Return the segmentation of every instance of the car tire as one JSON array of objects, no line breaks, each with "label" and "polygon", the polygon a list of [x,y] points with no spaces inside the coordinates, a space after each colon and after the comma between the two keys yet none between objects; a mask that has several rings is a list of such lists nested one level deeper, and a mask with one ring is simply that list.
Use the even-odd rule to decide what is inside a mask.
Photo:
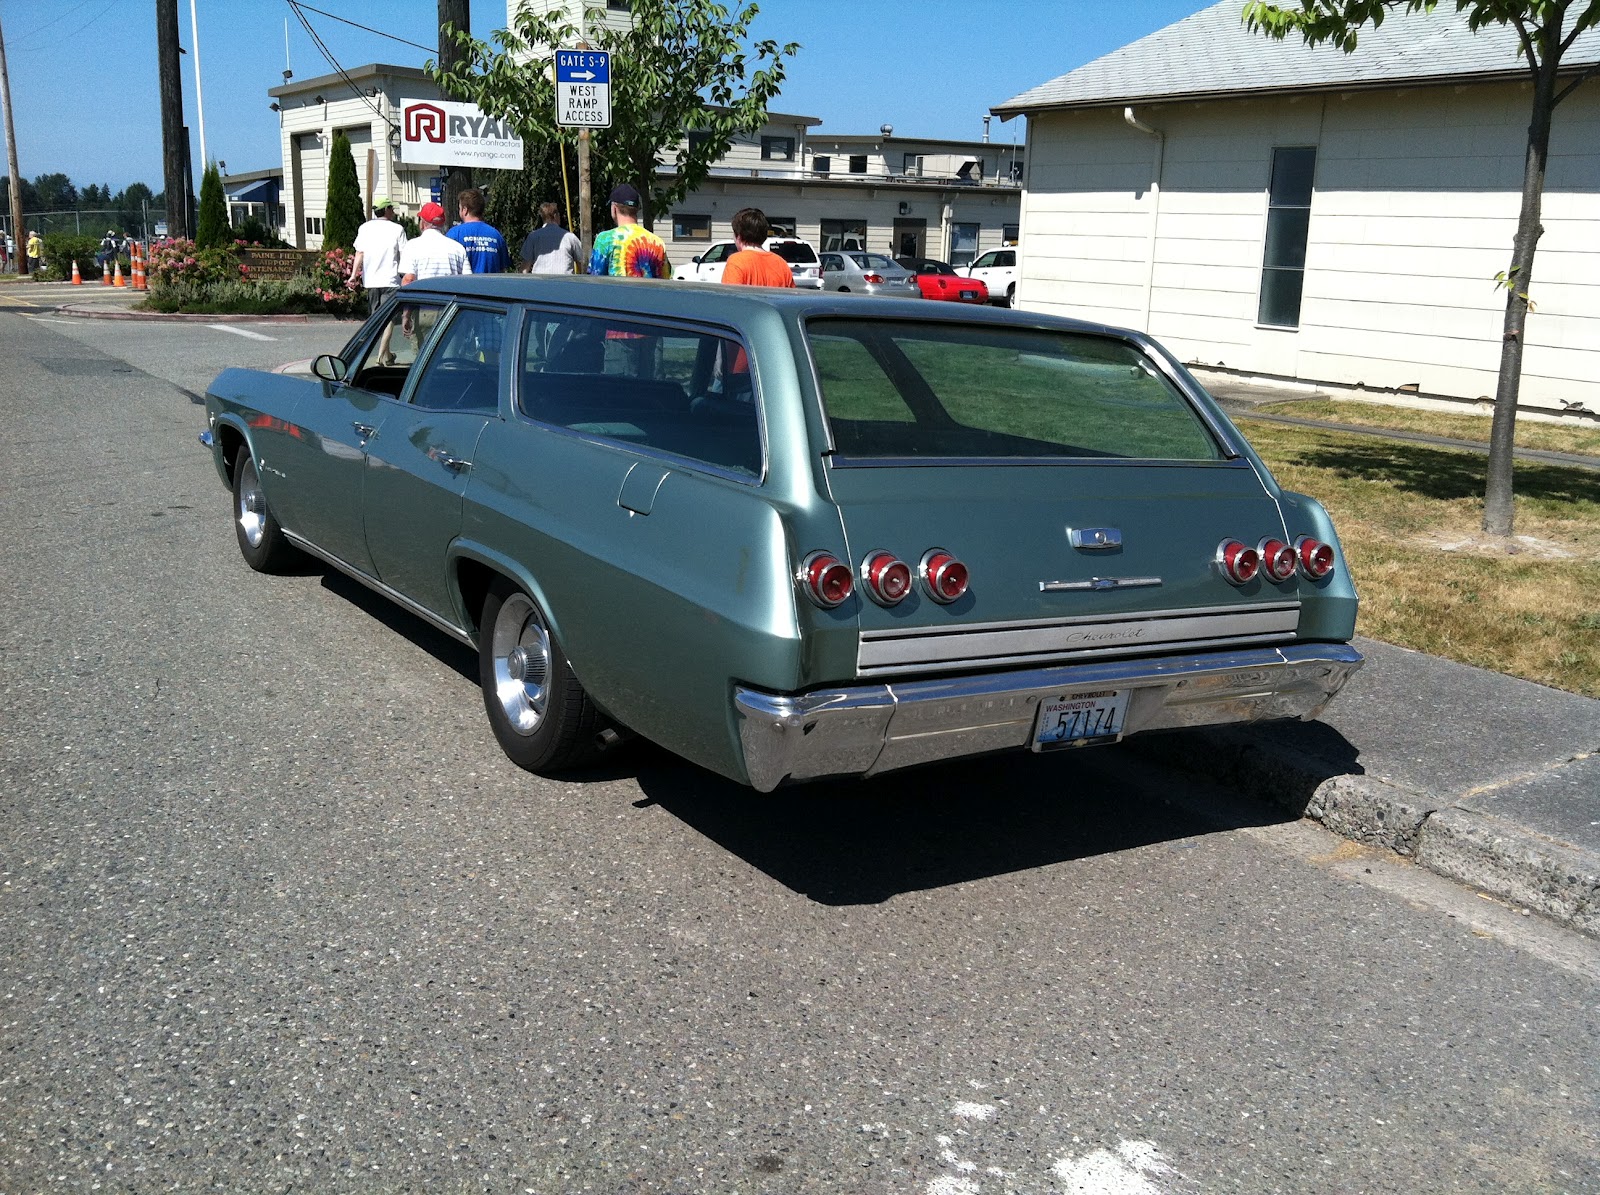
[{"label": "car tire", "polygon": [[252,569],[265,573],[280,573],[298,561],[301,554],[287,539],[268,505],[251,455],[247,449],[241,449],[234,470],[232,503],[237,541],[243,558]]},{"label": "car tire", "polygon": [[1008,285],[1004,301],[1004,306],[1009,309],[1014,306],[1015,282]]},{"label": "car tire", "polygon": [[539,774],[561,773],[590,760],[598,753],[598,738],[603,720],[577,680],[537,603],[513,583],[501,578],[489,590],[479,622],[479,671],[485,708],[492,729],[505,754],[521,768]]},{"label": "car tire", "polygon": [[840,286],[837,290],[841,293],[849,293],[850,288],[846,286]]}]

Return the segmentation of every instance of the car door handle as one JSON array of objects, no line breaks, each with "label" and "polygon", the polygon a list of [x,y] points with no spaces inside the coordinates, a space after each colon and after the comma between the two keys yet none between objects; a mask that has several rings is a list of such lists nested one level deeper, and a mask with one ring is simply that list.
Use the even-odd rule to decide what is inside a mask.
[{"label": "car door handle", "polygon": [[437,458],[444,467],[457,474],[467,471],[471,466],[471,460],[456,458],[447,454],[442,454]]},{"label": "car door handle", "polygon": [[369,439],[374,435],[376,430],[373,426],[364,424],[359,422],[353,422],[351,426],[363,440]]}]

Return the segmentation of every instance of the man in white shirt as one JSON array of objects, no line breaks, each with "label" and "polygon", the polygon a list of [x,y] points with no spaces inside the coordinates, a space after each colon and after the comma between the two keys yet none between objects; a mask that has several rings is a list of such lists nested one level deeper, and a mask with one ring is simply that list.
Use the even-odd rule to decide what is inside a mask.
[{"label": "man in white shirt", "polygon": [[520,254],[523,272],[569,274],[582,271],[586,264],[579,239],[559,223],[559,206],[552,201],[540,204],[541,227],[529,233],[523,244]]},{"label": "man in white shirt", "polygon": [[422,228],[419,236],[406,242],[400,256],[401,286],[417,280],[471,273],[467,253],[461,244],[446,236],[443,230],[447,218],[440,204],[430,202],[422,206],[418,217]]},{"label": "man in white shirt", "polygon": [[373,217],[361,225],[354,240],[355,252],[348,281],[353,284],[359,274],[368,293],[370,313],[381,305],[389,290],[398,286],[401,280],[400,261],[401,252],[406,240],[404,229],[393,219],[393,203],[389,198],[380,196],[373,200]]}]

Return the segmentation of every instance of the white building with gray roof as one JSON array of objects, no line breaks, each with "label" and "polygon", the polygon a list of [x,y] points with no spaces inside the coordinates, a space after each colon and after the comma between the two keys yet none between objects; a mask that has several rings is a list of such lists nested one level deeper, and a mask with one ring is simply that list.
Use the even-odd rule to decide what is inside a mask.
[{"label": "white building with gray roof", "polygon": [[[993,108],[1002,118],[1029,117],[1017,305],[1146,329],[1191,363],[1242,373],[1472,400],[1495,393],[1505,296],[1493,279],[1508,266],[1520,200],[1532,90],[1512,30],[1496,26],[1473,33],[1454,11],[1391,15],[1378,30],[1362,30],[1355,53],[1304,45],[1298,34],[1277,42],[1243,27],[1240,0],[1225,0]],[[1543,208],[1544,231],[1534,264],[1522,404],[1558,412],[1578,402],[1600,413],[1600,77],[1581,85],[1556,111]],[[1567,53],[1573,77],[1600,60],[1600,30],[1590,30]]]}]

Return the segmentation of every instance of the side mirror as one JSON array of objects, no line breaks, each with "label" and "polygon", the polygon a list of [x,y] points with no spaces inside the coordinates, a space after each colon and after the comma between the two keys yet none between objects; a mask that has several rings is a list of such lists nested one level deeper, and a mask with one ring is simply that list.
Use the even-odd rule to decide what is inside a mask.
[{"label": "side mirror", "polygon": [[334,382],[343,382],[348,375],[349,367],[343,359],[331,354],[324,354],[316,357],[312,364],[312,371],[315,376],[325,381]]},{"label": "side mirror", "polygon": [[701,255],[696,255],[691,258],[691,264],[699,264],[702,258]]}]

